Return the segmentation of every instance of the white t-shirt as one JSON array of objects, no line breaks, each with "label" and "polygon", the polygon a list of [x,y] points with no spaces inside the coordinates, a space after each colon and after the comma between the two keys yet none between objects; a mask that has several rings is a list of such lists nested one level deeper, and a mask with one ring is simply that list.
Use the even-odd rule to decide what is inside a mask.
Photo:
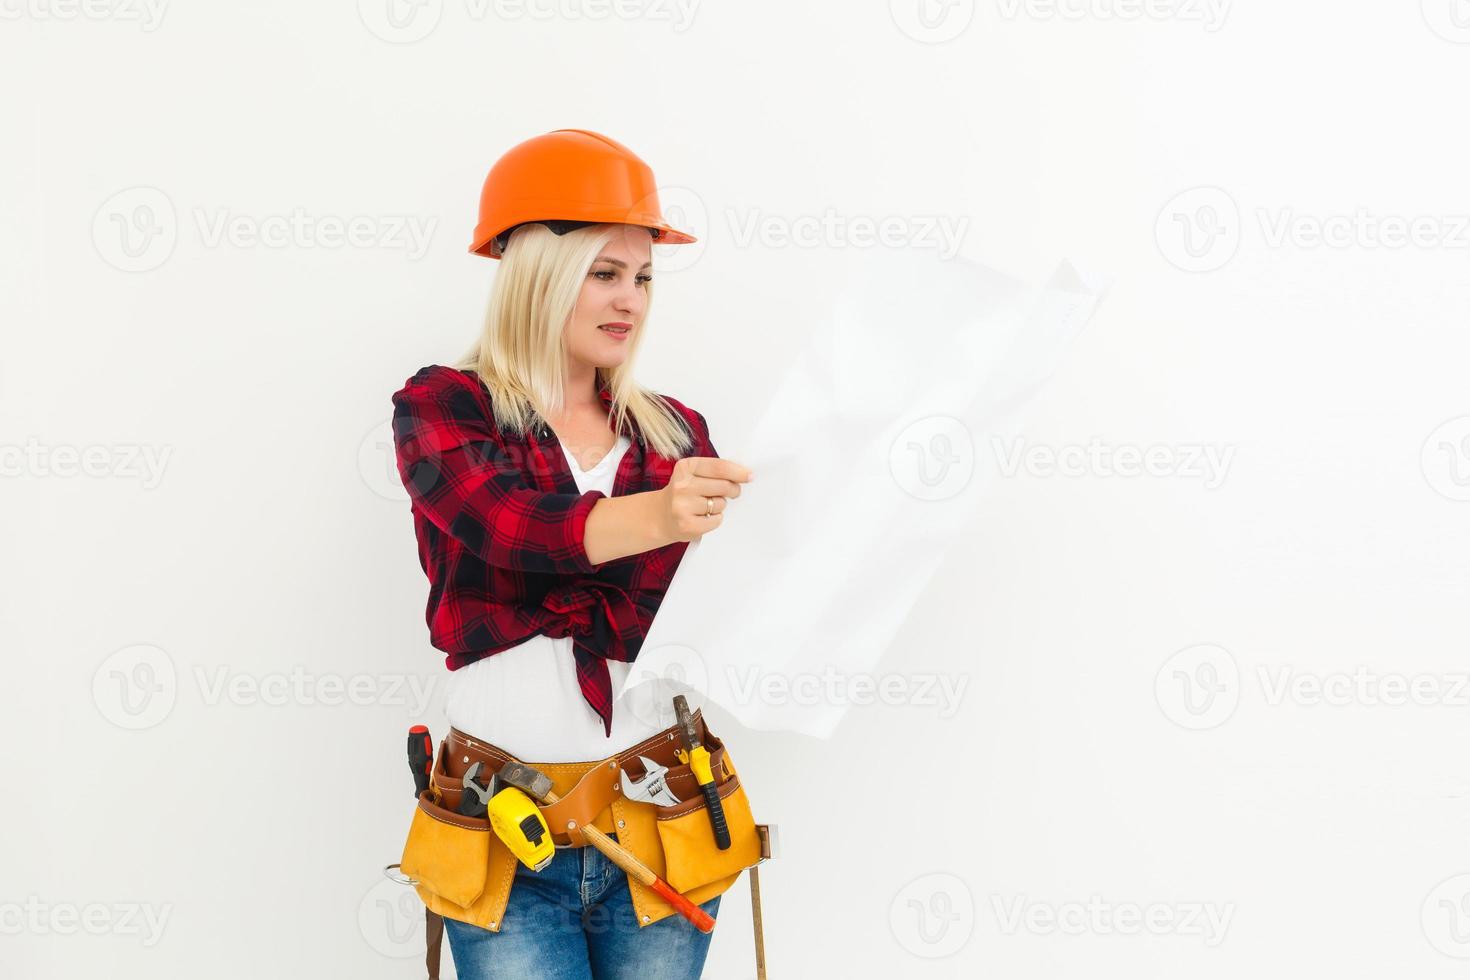
[{"label": "white t-shirt", "polygon": [[[602,719],[586,704],[577,678],[571,637],[553,638],[538,634],[509,649],[481,659],[448,674],[447,713],[449,723],[462,732],[499,747],[526,762],[586,762],[602,760],[655,734],[664,727],[643,721],[621,701],[614,704],[611,737],[605,735]],[[589,471],[581,471],[576,460],[562,447],[580,493],[596,489],[611,497],[616,470],[631,444],[628,437],[621,434],[611,451]],[[609,659],[607,663],[615,695],[626,678],[631,665]]]}]

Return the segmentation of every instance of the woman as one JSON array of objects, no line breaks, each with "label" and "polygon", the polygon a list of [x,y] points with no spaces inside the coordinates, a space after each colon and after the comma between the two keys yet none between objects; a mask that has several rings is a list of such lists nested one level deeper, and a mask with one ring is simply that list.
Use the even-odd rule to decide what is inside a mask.
[{"label": "woman", "polygon": [[[500,260],[483,334],[460,364],[422,368],[393,397],[398,467],[411,496],[420,560],[431,584],[427,615],[433,645],[445,652],[451,673],[446,712],[454,730],[532,764],[605,760],[663,730],[612,704],[688,543],[720,526],[726,505],[752,477],[747,468],[717,457],[702,414],[638,386],[631,375],[650,301],[651,244],[693,242],[661,219],[652,173],[631,151],[606,137],[581,130],[557,130],[515,146],[489,172],[471,251]],[[698,977],[710,939],[676,914],[651,923],[635,914],[625,874],[594,847],[566,847],[538,874],[518,864],[500,930],[444,917],[459,977],[465,980],[506,977]],[[717,895],[700,906],[713,916],[721,900]]]}]

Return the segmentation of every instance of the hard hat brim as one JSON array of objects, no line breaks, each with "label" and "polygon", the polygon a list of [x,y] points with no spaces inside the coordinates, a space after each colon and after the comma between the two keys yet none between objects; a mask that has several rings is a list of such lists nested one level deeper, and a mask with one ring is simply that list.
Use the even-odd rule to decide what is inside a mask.
[{"label": "hard hat brim", "polygon": [[468,251],[473,254],[494,258],[501,258],[499,238],[502,234],[520,225],[545,220],[577,220],[592,224],[623,224],[635,227],[642,227],[658,232],[653,242],[658,245],[690,244],[699,241],[696,237],[662,222],[631,222],[580,218],[576,219],[532,219],[517,222],[505,228],[490,230],[482,226],[476,228],[475,234]]}]

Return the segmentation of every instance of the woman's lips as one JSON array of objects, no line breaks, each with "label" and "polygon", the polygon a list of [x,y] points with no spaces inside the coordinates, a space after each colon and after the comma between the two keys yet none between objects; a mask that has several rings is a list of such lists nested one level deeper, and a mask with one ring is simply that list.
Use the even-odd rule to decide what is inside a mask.
[{"label": "woman's lips", "polygon": [[598,329],[617,339],[625,339],[631,333],[631,327],[620,324],[608,324],[604,325],[600,325]]}]

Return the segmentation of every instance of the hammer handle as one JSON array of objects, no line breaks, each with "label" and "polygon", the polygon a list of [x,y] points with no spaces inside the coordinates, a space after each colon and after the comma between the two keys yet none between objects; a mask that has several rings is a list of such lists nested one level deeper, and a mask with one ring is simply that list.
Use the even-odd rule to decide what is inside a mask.
[{"label": "hammer handle", "polygon": [[[631,875],[646,887],[652,889],[703,933],[711,933],[716,922],[710,915],[684,897],[618,842],[611,839],[598,828],[589,824],[582,827],[582,835],[627,874]],[[548,805],[557,802],[560,797],[553,792],[548,792],[543,799]]]},{"label": "hammer handle", "polygon": [[703,933],[710,933],[714,927],[714,919],[679,893],[625,848],[605,835],[596,827],[589,825],[582,828],[583,835],[595,846],[626,873],[657,893]]}]

